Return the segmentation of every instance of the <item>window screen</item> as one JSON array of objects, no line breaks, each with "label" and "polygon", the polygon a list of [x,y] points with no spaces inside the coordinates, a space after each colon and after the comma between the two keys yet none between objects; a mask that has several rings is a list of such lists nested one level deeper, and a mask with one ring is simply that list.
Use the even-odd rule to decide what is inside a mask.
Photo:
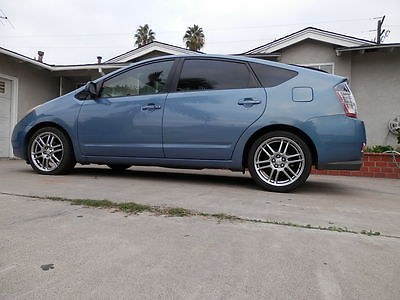
[{"label": "window screen", "polygon": [[209,90],[234,89],[251,88],[257,87],[257,83],[245,64],[241,63],[223,61],[213,60],[201,60],[192,59],[188,60],[185,60],[178,84],[177,91]]},{"label": "window screen", "polygon": [[298,73],[295,71],[285,69],[262,64],[254,63],[250,63],[250,64],[257,76],[264,88],[265,87],[273,87],[281,84],[295,77]]},{"label": "window screen", "polygon": [[174,61],[166,61],[146,65],[133,69],[110,79],[104,82],[100,96],[102,98],[132,96],[155,94],[162,92],[166,83],[168,75]]}]

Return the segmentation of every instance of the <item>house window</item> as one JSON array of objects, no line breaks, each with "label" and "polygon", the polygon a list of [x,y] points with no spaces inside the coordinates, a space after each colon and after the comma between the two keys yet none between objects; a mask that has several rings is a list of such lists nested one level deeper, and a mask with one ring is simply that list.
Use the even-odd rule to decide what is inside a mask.
[{"label": "house window", "polygon": [[323,63],[319,64],[300,64],[303,66],[309,67],[324,71],[331,74],[334,74],[334,63]]},{"label": "house window", "polygon": [[1,94],[5,94],[5,82],[4,81],[0,81],[0,92]]}]

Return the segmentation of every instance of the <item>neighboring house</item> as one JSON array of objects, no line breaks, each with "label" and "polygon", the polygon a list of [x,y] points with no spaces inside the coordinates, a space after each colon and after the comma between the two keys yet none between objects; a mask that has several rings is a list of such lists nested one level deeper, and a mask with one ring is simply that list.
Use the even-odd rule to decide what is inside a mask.
[{"label": "neighboring house", "polygon": [[[309,27],[254,49],[241,54],[247,56],[293,64],[309,66],[335,74],[347,77],[358,104],[360,118],[366,121],[367,141],[369,145],[380,144],[389,144],[396,145],[396,138],[388,132],[387,122],[400,114],[400,97],[398,91],[400,84],[400,44],[383,44],[379,45],[370,41],[322,30],[315,28]],[[102,63],[99,56],[97,64],[74,65],[50,65],[43,62],[40,55],[38,61],[0,47],[0,157],[12,157],[12,152],[10,140],[12,130],[17,121],[23,117],[25,112],[37,105],[71,91],[87,82],[131,63],[158,56],[178,54],[196,54],[200,53],[175,46],[155,41],[154,42],[119,55]]]},{"label": "neighboring house", "polygon": [[359,112],[359,117],[365,121],[368,145],[385,144],[397,145],[397,141],[394,135],[388,131],[388,122],[400,114],[400,95],[398,91],[400,87],[400,43],[392,44],[377,44],[370,41],[315,28],[309,27],[299,31],[243,53],[242,55],[286,63],[312,67],[349,78],[349,84],[357,101]]},{"label": "neighboring house", "polygon": [[184,48],[164,43],[156,41],[154,41],[148,44],[132,50],[117,56],[106,61],[106,63],[125,63],[129,62],[130,63],[136,62],[156,57],[168,55],[183,55],[187,54],[190,55],[201,54],[201,52],[192,51]]},{"label": "neighboring house", "polygon": [[152,42],[152,43],[128,52],[111,59],[105,63],[101,63],[101,57],[98,57],[98,64],[71,65],[50,65],[43,62],[43,52],[38,52],[40,58],[36,60],[0,47],[0,157],[12,157],[12,149],[10,141],[12,130],[18,120],[22,118],[28,110],[44,102],[69,92],[84,84],[105,74],[118,69],[131,63],[153,57],[165,55],[182,54],[193,54],[198,53],[183,48],[158,42]]}]

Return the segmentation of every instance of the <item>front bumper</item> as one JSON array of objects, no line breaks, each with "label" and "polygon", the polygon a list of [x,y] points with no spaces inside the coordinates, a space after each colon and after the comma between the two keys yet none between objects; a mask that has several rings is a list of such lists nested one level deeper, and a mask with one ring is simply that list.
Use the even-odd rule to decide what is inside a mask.
[{"label": "front bumper", "polygon": [[14,128],[11,140],[13,149],[14,156],[18,157],[22,159],[26,160],[26,143],[25,145],[26,140],[26,136],[31,128],[33,127],[29,126],[26,126],[24,123],[20,122]]}]

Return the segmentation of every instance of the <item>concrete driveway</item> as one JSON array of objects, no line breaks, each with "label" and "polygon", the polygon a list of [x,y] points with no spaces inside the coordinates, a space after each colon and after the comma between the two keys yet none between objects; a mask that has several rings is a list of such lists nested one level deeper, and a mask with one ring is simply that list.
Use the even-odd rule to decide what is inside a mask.
[{"label": "concrete driveway", "polygon": [[[169,299],[395,299],[400,295],[400,184],[399,180],[344,177],[312,176],[304,187],[291,194],[276,194],[259,190],[247,175],[218,170],[198,171],[134,167],[124,172],[115,173],[105,167],[79,166],[68,176],[41,176],[36,174],[22,161],[1,160],[0,165],[0,298],[10,299],[99,298]],[[106,199],[116,202],[133,202],[158,206],[179,207],[211,214],[227,214],[246,219],[258,219],[270,222],[283,222],[301,226],[345,228],[356,232],[367,231],[380,232],[379,237],[243,221],[229,221],[211,217],[173,217],[155,216],[148,213],[129,215],[109,209],[86,208],[65,202],[37,199],[42,197],[55,196],[71,199]]]}]

